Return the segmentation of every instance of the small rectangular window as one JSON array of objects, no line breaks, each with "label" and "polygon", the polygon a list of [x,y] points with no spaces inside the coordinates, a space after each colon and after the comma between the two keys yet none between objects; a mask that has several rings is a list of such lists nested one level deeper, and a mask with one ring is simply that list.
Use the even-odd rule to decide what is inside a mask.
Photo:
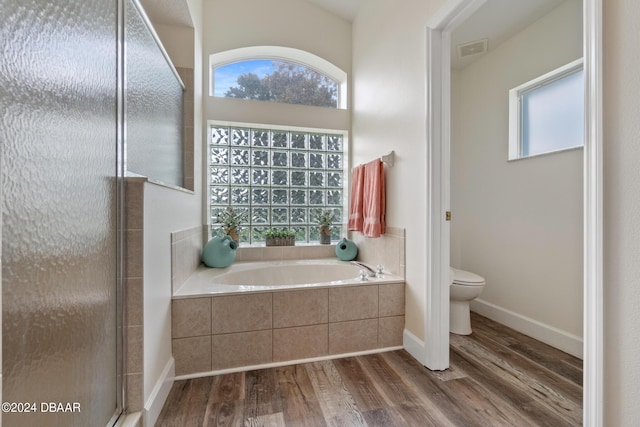
[{"label": "small rectangular window", "polygon": [[509,91],[509,160],[524,158],[584,146],[584,84],[583,61],[579,59],[542,76],[528,82]]}]

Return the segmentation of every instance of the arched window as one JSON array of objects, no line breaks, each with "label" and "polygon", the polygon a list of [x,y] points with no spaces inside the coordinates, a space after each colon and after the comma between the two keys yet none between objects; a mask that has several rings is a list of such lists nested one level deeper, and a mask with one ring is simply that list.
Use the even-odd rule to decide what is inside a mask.
[{"label": "arched window", "polygon": [[315,55],[296,49],[271,46],[258,46],[231,50],[211,55],[210,60],[212,89],[211,96],[278,102],[334,108],[346,108],[346,73],[327,61]]}]

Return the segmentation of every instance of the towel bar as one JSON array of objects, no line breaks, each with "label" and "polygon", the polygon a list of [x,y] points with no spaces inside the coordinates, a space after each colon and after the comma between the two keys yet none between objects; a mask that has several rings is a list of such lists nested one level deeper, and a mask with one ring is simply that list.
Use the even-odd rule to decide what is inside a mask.
[{"label": "towel bar", "polygon": [[394,165],[395,155],[394,151],[393,150],[389,152],[389,153],[382,156],[381,156],[380,160],[384,163],[389,167],[391,167]]}]

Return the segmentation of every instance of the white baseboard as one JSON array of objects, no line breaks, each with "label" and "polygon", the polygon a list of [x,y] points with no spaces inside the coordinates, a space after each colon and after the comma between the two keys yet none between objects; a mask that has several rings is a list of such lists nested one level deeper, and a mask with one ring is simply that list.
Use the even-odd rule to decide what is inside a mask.
[{"label": "white baseboard", "polygon": [[479,299],[476,299],[470,303],[471,310],[486,317],[527,335],[540,341],[581,359],[583,358],[583,342],[582,338],[514,312]]},{"label": "white baseboard", "polygon": [[143,427],[142,420],[142,412],[135,412],[131,413],[125,415],[123,420],[118,422],[116,425],[118,427]]},{"label": "white baseboard", "polygon": [[175,379],[175,360],[172,356],[167,363],[160,377],[154,387],[149,398],[146,403],[144,408],[143,421],[143,426],[154,426],[159,416],[165,402],[168,396]]},{"label": "white baseboard", "polygon": [[424,365],[424,361],[426,360],[426,354],[425,343],[410,332],[406,329],[404,329],[403,334],[403,346],[406,351],[419,362]]}]

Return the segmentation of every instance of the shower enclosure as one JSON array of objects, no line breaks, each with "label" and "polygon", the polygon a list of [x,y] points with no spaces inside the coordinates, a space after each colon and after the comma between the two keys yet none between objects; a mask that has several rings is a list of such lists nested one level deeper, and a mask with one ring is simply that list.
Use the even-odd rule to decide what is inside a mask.
[{"label": "shower enclosure", "polygon": [[[161,129],[148,125],[158,118],[152,113],[136,115],[135,106],[163,99],[160,93],[168,86],[171,98],[182,104],[180,81],[167,82],[166,68],[158,72],[162,80],[154,84],[152,63],[168,66],[158,47],[150,45],[130,0],[0,0],[1,27],[0,98],[1,105],[0,142],[2,226],[1,230],[2,326],[2,402],[13,402],[13,406],[3,406],[2,426],[112,426],[122,415],[125,401],[123,379],[123,243],[124,215],[123,196],[125,164],[126,71],[138,70],[149,78],[132,78],[128,100],[132,119],[131,135],[143,133],[145,125],[156,133],[178,135],[171,144],[143,146],[144,153],[159,150],[175,159],[176,166],[160,166],[160,171],[169,170],[175,185],[182,184],[181,154],[173,145],[180,144],[181,112],[161,117]],[[133,24],[128,27],[130,39],[125,41],[127,14]],[[134,55],[125,59],[126,45]],[[146,165],[159,165],[153,157]]]},{"label": "shower enclosure", "polygon": [[[112,423],[122,411],[120,329],[118,311],[120,256],[119,222],[121,177],[118,173],[118,128],[117,53],[118,11],[116,2],[68,0],[28,0],[17,2],[3,0],[0,7],[3,18],[2,33],[2,132],[2,347],[3,402],[34,403],[27,414],[24,406],[3,414],[3,426],[100,426]],[[71,411],[58,411],[60,403]]]}]

